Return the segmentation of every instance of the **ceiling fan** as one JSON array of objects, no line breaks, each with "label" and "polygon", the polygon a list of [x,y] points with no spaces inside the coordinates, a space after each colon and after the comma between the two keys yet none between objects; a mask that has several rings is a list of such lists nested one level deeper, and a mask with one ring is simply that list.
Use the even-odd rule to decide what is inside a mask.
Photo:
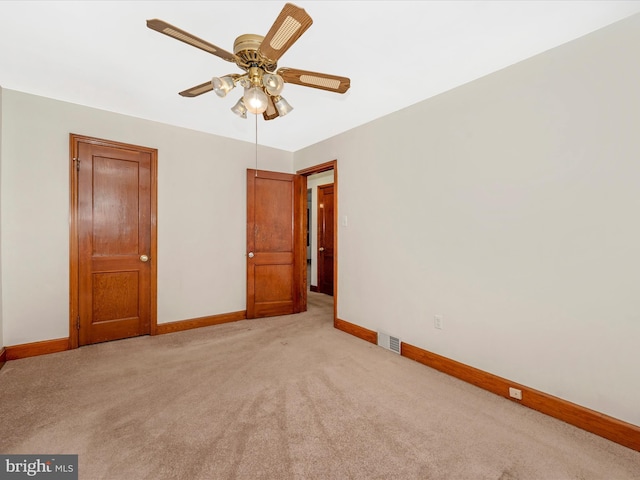
[{"label": "ceiling fan", "polygon": [[195,97],[213,90],[219,97],[223,97],[238,84],[244,88],[244,95],[231,110],[243,118],[247,117],[247,111],[256,114],[262,113],[265,120],[271,120],[288,113],[293,109],[280,94],[285,82],[329,91],[342,94],[350,88],[350,79],[345,77],[290,68],[277,68],[277,62],[281,57],[314,22],[305,10],[287,2],[266,35],[245,34],[237,37],[234,43],[233,53],[229,52],[159,19],[147,20],[147,27],[210,53],[235,64],[246,72],[242,74],[229,74],[222,77],[215,77],[211,80],[178,93],[185,97]]}]

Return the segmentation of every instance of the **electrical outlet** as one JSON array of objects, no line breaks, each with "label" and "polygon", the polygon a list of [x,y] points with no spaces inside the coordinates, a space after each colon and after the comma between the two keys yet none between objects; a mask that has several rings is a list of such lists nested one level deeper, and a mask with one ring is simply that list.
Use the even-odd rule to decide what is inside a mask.
[{"label": "electrical outlet", "polygon": [[441,315],[434,315],[434,328],[439,329],[443,329],[443,316]]},{"label": "electrical outlet", "polygon": [[509,387],[509,395],[510,397],[518,400],[522,400],[522,392],[520,389],[512,388],[514,387]]}]

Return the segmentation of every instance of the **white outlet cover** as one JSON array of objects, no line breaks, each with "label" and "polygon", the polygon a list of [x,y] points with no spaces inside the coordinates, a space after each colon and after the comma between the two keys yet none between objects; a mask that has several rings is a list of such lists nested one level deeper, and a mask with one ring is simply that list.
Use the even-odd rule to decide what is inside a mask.
[{"label": "white outlet cover", "polygon": [[520,400],[522,400],[522,392],[520,389],[512,388],[514,387],[509,387],[509,393],[510,397]]}]

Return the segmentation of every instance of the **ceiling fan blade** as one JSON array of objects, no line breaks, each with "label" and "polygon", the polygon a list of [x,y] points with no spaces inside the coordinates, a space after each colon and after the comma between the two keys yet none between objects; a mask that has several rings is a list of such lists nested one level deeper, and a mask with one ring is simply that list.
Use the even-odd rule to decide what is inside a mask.
[{"label": "ceiling fan blade", "polygon": [[280,68],[277,72],[283,79],[287,83],[291,83],[309,87],[321,89],[337,93],[345,93],[350,87],[350,78],[339,76],[296,69],[286,68]]},{"label": "ceiling fan blade", "polygon": [[195,97],[213,90],[213,86],[211,81],[209,81],[204,83],[190,88],[178,93],[184,97]]},{"label": "ceiling fan blade", "polygon": [[314,22],[304,9],[298,7],[287,2],[284,7],[260,45],[259,52],[267,58],[275,62],[282,56],[311,25]]},{"label": "ceiling fan blade", "polygon": [[147,20],[147,27],[188,44],[194,46],[228,61],[235,63],[237,58],[236,55],[218,47],[187,32],[158,19]]},{"label": "ceiling fan blade", "polygon": [[263,116],[264,120],[271,120],[276,118],[279,116],[279,112],[277,110],[275,106],[274,101],[272,96],[268,95],[268,101],[267,108],[264,113],[263,111]]}]

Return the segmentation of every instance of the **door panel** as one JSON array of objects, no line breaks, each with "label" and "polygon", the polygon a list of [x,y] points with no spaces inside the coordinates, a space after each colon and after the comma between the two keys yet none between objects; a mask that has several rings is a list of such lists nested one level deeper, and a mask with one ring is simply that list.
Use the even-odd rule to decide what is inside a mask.
[{"label": "door panel", "polygon": [[152,290],[155,286],[154,250],[152,253],[152,229],[155,243],[155,230],[152,226],[152,213],[155,209],[155,192],[152,186],[152,170],[155,174],[155,156],[151,150],[116,143],[84,141],[80,140],[73,144],[77,168],[77,210],[72,217],[76,219],[78,256],[77,260],[78,282],[78,344],[82,345],[124,338],[151,333]]},{"label": "door panel", "polygon": [[294,185],[290,178],[261,178],[254,175],[255,189],[255,249],[261,252],[292,252],[294,247],[294,233],[292,229],[292,221],[294,193]]},{"label": "door panel", "polygon": [[318,292],[333,295],[334,259],[334,184],[322,185],[318,187],[318,261]]},{"label": "door panel", "polygon": [[304,239],[306,228],[306,178],[297,175],[248,169],[247,174],[247,318],[253,318],[296,313],[306,310],[306,255]]}]

